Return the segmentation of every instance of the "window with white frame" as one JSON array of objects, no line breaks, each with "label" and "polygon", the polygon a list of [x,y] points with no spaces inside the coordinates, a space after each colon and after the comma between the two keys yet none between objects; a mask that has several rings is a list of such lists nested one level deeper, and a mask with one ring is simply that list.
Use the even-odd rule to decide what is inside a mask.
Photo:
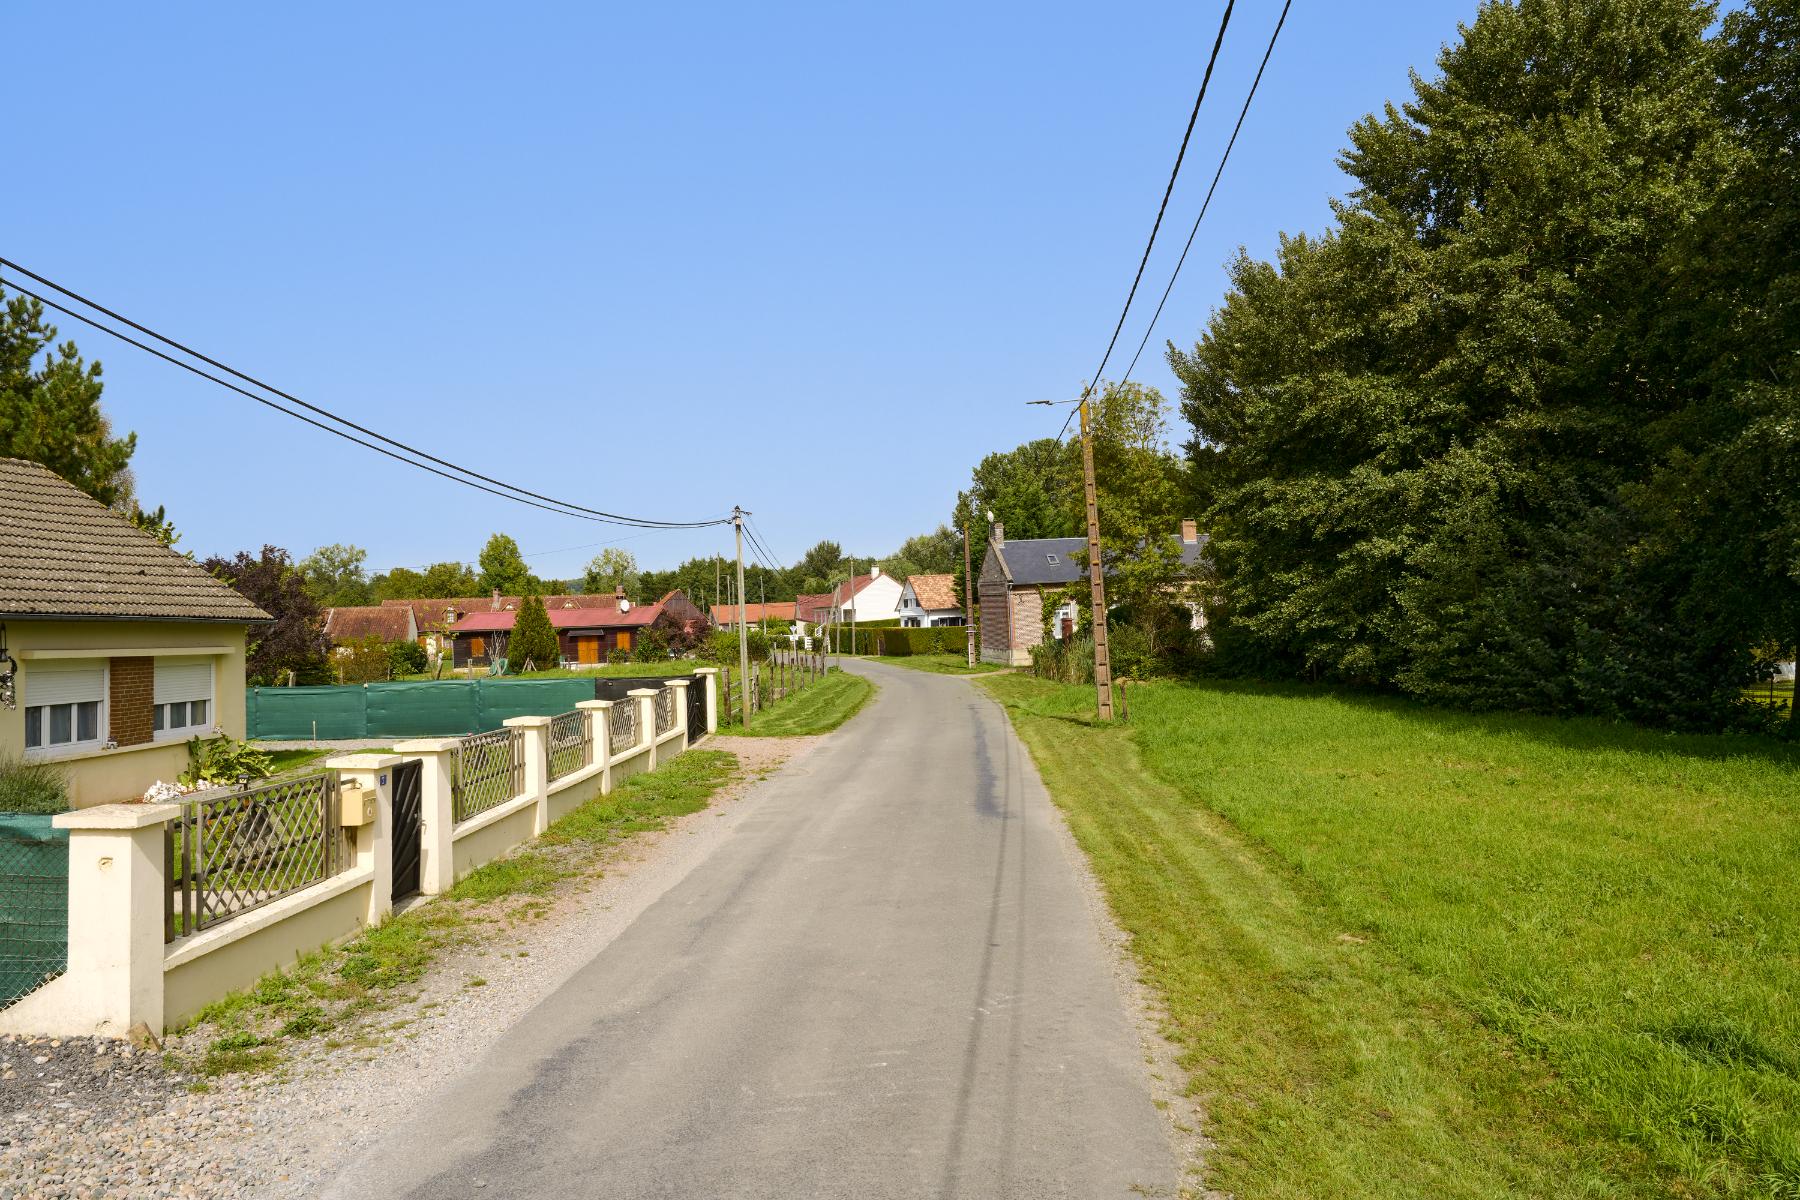
[{"label": "window with white frame", "polygon": [[102,663],[78,663],[30,665],[22,680],[22,699],[25,715],[25,750],[32,754],[48,754],[102,746],[107,736],[103,710],[106,692],[106,668]]},{"label": "window with white frame", "polygon": [[214,722],[213,701],[213,671],[211,659],[202,658],[158,658],[155,663],[154,672],[152,729],[155,737],[161,739],[185,738],[210,730]]}]

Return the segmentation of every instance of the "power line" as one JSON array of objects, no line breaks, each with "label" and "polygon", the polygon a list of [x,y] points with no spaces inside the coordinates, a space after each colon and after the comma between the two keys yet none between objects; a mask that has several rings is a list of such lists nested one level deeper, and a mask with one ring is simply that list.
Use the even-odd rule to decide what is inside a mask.
[{"label": "power line", "polygon": [[[752,518],[749,522],[753,535],[753,540],[762,545],[769,558],[780,562],[780,556],[775,554],[766,544],[766,540]],[[778,570],[782,568],[771,568]]]},{"label": "power line", "polygon": [[[153,339],[232,376],[355,431],[460,474],[536,500],[610,523],[647,528],[702,528],[726,523],[726,519],[691,522],[681,522],[635,517],[595,509],[547,496],[485,475],[389,437],[264,382],[162,334],[13,261],[0,256],[0,266],[6,266]],[[60,311],[177,365],[189,365],[15,284],[16,289]],[[320,428],[329,428],[190,366],[194,373]],[[365,441],[351,439],[372,449],[380,449]],[[442,471],[433,472],[454,479]]]},{"label": "power line", "polygon": [[[1097,385],[1119,337],[1145,270],[1178,175],[1210,81],[1234,7],[1235,0],[1227,0],[1213,48],[1163,196],[1149,237],[1125,303],[1100,364],[1083,394],[1084,398]],[[1058,442],[1065,434],[1074,415],[1072,411],[1058,435]]]},{"label": "power line", "polygon": [[1285,22],[1293,0],[1286,0],[1221,160],[1174,270],[1141,341],[1123,377],[1129,379],[1152,333],[1176,282],[1218,185]]},{"label": "power line", "polygon": [[619,523],[561,509],[497,490],[406,457],[347,432],[291,410],[174,357],[15,283],[8,283],[14,290],[174,365],[240,394],[263,405],[334,435],[382,454],[406,465],[416,467],[457,483],[558,515],[613,525]]}]

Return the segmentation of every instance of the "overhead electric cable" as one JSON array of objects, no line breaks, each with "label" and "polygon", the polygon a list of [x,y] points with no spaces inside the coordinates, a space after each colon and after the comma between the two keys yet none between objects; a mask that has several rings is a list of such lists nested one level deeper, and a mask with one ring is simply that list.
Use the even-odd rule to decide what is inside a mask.
[{"label": "overhead electric cable", "polygon": [[[1210,81],[1234,7],[1235,0],[1228,0],[1226,5],[1204,75],[1149,237],[1125,303],[1100,364],[1083,393],[1084,398],[1097,385],[1119,337],[1145,270],[1178,175]],[[1058,435],[1058,442],[1065,434],[1077,410],[1073,409]]]},{"label": "overhead electric cable", "polygon": [[1217,170],[1166,287],[1137,350],[1124,374],[1123,379],[1129,379],[1153,332],[1183,266],[1224,171],[1291,7],[1292,0],[1287,0],[1279,17]]},{"label": "overhead electric cable", "polygon": [[[701,521],[668,521],[611,513],[551,497],[488,476],[382,434],[264,382],[162,334],[9,259],[0,256],[0,265],[10,268],[153,339],[305,409],[393,447],[469,477],[541,501],[613,523],[648,528],[702,528],[726,523],[729,518]],[[28,292],[41,302],[173,362],[177,361],[63,306]],[[268,406],[293,416],[299,415],[278,405]],[[225,383],[204,372],[194,371],[204,377]],[[248,396],[240,387],[225,385]]]},{"label": "overhead electric cable", "polygon": [[[451,481],[562,516],[615,525],[619,522],[557,508],[486,486],[403,456],[386,448],[292,410],[209,373],[14,282],[8,282],[7,286],[52,308],[174,365],[240,394],[263,405],[334,435],[387,456],[399,462],[433,473]],[[722,524],[727,522],[718,520],[707,524]]]},{"label": "overhead electric cable", "polygon": [[750,526],[758,541],[762,542],[770,557],[779,561],[779,556],[775,555],[771,549],[767,546],[766,538],[762,536],[760,530],[756,525],[752,517],[749,521]]}]

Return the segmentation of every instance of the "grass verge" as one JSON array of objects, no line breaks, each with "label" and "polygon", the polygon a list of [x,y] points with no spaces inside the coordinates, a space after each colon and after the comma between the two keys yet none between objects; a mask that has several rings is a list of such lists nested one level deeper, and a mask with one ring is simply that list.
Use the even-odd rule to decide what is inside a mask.
[{"label": "grass verge", "polygon": [[928,654],[904,656],[862,656],[865,660],[908,669],[931,673],[955,675],[982,675],[997,674],[1008,669],[980,663],[975,668],[969,668],[965,655],[951,654]]},{"label": "grass verge", "polygon": [[1091,691],[1012,675],[983,682],[1007,708],[1094,867],[1156,993],[1208,1118],[1207,1185],[1241,1197],[1800,1196],[1800,924],[1789,890],[1800,834],[1799,753],[1760,739],[1671,736],[1596,722],[1456,714],[1314,690],[1160,684],[1133,690],[1130,726],[1093,726]]},{"label": "grass verge", "polygon": [[204,1050],[186,1059],[172,1055],[170,1064],[203,1080],[225,1074],[273,1070],[285,1060],[284,1049],[294,1040],[325,1037],[329,1047],[378,1045],[395,1026],[380,1027],[376,1018],[395,1005],[418,998],[415,987],[445,950],[492,940],[546,913],[556,898],[596,878],[612,845],[706,807],[714,793],[738,776],[737,758],[724,751],[690,750],[654,772],[631,776],[612,793],[589,801],[552,824],[543,837],[468,874],[439,900],[417,906],[346,942],[302,957],[292,968],[266,976],[253,987],[235,992],[204,1008],[192,1024],[206,1037]]},{"label": "grass verge", "polygon": [[754,714],[750,727],[734,725],[719,731],[736,736],[780,737],[819,735],[834,730],[854,716],[875,692],[875,686],[864,678],[838,670],[833,670],[822,679]]}]

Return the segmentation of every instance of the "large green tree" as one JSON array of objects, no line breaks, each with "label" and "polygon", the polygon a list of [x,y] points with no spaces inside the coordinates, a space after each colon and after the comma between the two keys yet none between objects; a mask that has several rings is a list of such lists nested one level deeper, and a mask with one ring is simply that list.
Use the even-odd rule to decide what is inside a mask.
[{"label": "large green tree", "polygon": [[1081,522],[1068,511],[1061,483],[1066,477],[1070,456],[1069,446],[1049,437],[1025,443],[1010,451],[989,454],[973,469],[970,487],[959,494],[951,521],[958,529],[967,528],[976,538],[984,538],[990,519],[1001,522],[1008,540],[1074,536],[1081,532]]},{"label": "large green tree", "polygon": [[[1415,78],[1412,100],[1356,124],[1342,162],[1357,184],[1325,236],[1284,238],[1275,264],[1238,259],[1231,293],[1192,353],[1170,353],[1194,433],[1189,449],[1222,583],[1221,648],[1249,665],[1359,681],[1393,683],[1429,698],[1477,705],[1609,713],[1668,723],[1715,720],[1734,704],[1770,618],[1707,587],[1738,554],[1695,549],[1701,507],[1662,492],[1665,480],[1692,478],[1696,447],[1718,444],[1716,384],[1692,361],[1702,326],[1732,325],[1749,310],[1740,294],[1720,313],[1692,303],[1715,270],[1701,235],[1753,156],[1727,116],[1710,5],[1668,0],[1624,4],[1494,0],[1440,57],[1438,79]],[[1767,542],[1768,520],[1745,516],[1746,529],[1709,535]]]},{"label": "large green tree", "polygon": [[559,642],[541,597],[532,593],[522,599],[513,630],[507,641],[506,650],[509,671],[516,672],[527,669],[545,670],[555,668],[560,662]]},{"label": "large green tree", "polygon": [[528,589],[531,577],[517,542],[511,537],[502,533],[493,533],[478,557],[482,587],[489,589],[497,589],[504,594],[520,594]]},{"label": "large green tree", "polygon": [[366,573],[367,551],[360,547],[346,544],[329,544],[318,548],[299,562],[298,568],[306,581],[308,589],[322,607],[333,607],[368,605],[374,600],[374,594]]},{"label": "large green tree", "polygon": [[115,438],[101,406],[101,364],[84,362],[72,341],[55,346],[57,328],[45,322],[42,303],[20,295],[8,298],[0,290],[0,455],[37,461],[104,504],[131,511],[132,485],[128,465],[135,448],[135,433]]},{"label": "large green tree", "polygon": [[592,595],[611,594],[623,587],[628,597],[636,599],[641,577],[636,559],[630,552],[616,547],[607,547],[588,563],[583,576],[583,592]]}]

